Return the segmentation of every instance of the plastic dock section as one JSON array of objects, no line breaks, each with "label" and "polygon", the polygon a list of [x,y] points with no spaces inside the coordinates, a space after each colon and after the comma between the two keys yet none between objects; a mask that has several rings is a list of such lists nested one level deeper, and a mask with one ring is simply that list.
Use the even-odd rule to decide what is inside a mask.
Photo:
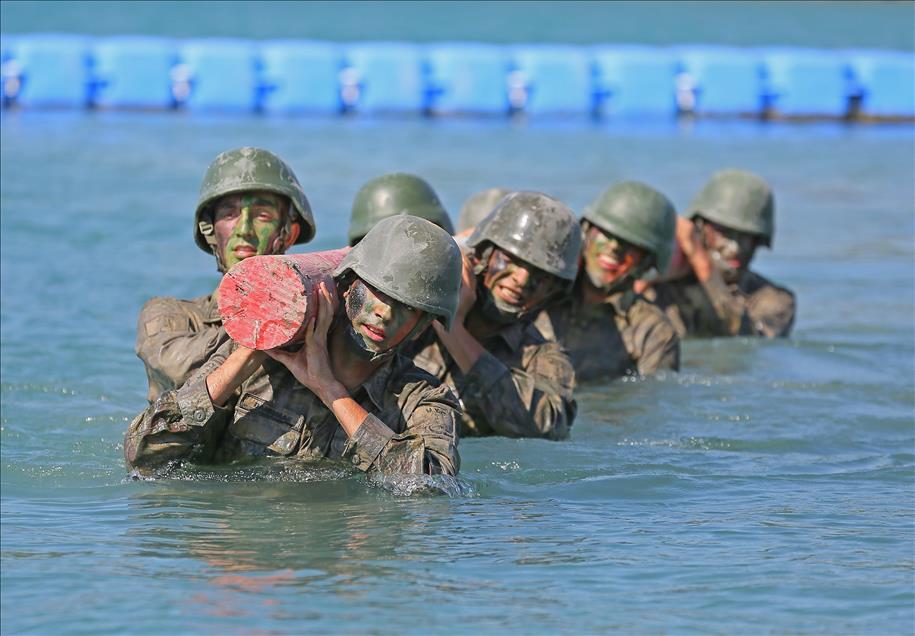
[{"label": "plastic dock section", "polygon": [[740,48],[705,45],[662,47],[627,45],[568,46],[555,44],[505,45],[464,42],[421,44],[394,42],[255,41],[236,39],[200,39],[178,40],[143,36],[91,37],[62,34],[0,35],[4,108],[75,108],[172,110],[277,114],[420,114],[428,116],[571,116],[605,118],[698,116],[801,119],[889,120],[915,121],[915,56],[911,51],[784,48]]}]

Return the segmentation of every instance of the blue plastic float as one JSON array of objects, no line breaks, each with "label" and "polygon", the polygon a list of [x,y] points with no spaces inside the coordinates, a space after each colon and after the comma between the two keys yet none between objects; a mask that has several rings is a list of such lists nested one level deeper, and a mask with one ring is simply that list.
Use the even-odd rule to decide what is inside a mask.
[{"label": "blue plastic float", "polygon": [[342,51],[338,45],[328,42],[306,41],[289,41],[268,42],[261,48],[262,72],[261,108],[267,113],[321,113],[328,114],[340,112],[342,106],[340,95],[340,75],[343,65]]},{"label": "blue plastic float", "polygon": [[171,72],[178,62],[177,48],[173,41],[159,38],[127,36],[100,39],[91,47],[94,60],[91,87],[91,100],[94,105],[105,108],[168,108],[173,105],[172,82]]},{"label": "blue plastic float", "polygon": [[377,42],[348,46],[345,50],[346,65],[341,74],[341,92],[344,105],[347,109],[366,114],[385,113],[418,113],[426,108],[427,85],[423,60],[420,49],[417,45],[393,42]]},{"label": "blue plastic float", "polygon": [[781,118],[915,119],[915,65],[912,51],[841,50],[777,47],[759,49],[704,45],[661,47],[630,45],[571,46],[551,44],[507,46],[466,42],[446,42],[423,45],[399,42],[367,42],[347,44],[298,40],[191,39],[177,42],[164,38],[132,36],[94,38],[62,34],[4,34],[0,36],[0,68],[4,107],[41,108],[184,108],[191,111],[264,112],[270,114],[402,113],[406,114],[503,116],[519,112],[535,118],[562,115],[655,119],[690,114],[695,116]]},{"label": "blue plastic float", "polygon": [[496,45],[476,43],[443,43],[430,46],[426,51],[428,68],[429,95],[428,110],[435,114],[503,115],[509,112],[508,89],[509,63],[505,48]]},{"label": "blue plastic float", "polygon": [[255,54],[255,47],[250,41],[237,39],[214,39],[186,40],[179,49],[180,62],[172,71],[173,91],[178,103],[191,111],[254,111],[258,106],[258,95],[261,84],[259,76],[259,61]]}]

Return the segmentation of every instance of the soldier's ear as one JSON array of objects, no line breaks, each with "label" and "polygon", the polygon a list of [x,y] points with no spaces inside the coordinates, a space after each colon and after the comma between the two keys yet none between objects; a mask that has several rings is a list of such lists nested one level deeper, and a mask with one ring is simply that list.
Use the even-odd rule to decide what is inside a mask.
[{"label": "soldier's ear", "polygon": [[288,250],[288,249],[294,245],[299,236],[301,232],[301,227],[298,222],[294,222],[290,224],[289,230],[284,243],[284,251]]}]

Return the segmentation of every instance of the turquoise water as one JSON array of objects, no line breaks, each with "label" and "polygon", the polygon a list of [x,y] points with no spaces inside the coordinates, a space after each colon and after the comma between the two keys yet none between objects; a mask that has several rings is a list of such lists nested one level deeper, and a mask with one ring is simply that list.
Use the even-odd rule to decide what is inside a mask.
[{"label": "turquoise water", "polygon": [[426,2],[404,1],[349,2],[344,6],[338,1],[308,2],[259,1],[205,2],[146,1],[142,2],[102,1],[35,2],[18,0],[0,3],[0,22],[5,33],[56,31],[103,35],[138,33],[178,37],[225,36],[261,39],[304,38],[348,41],[392,39],[425,42],[448,40],[469,40],[500,43],[549,42],[580,44],[619,42],[661,45],[699,43],[716,43],[742,46],[789,45],[831,48],[867,47],[915,50],[915,6],[910,2],[826,2],[816,1],[764,2],[602,1],[472,1]]},{"label": "turquoise water", "polygon": [[[516,633],[909,634],[914,630],[915,352],[913,282],[915,138],[912,127],[763,124],[630,125],[347,119],[303,120],[192,117],[179,114],[15,113],[0,118],[0,288],[0,408],[2,624],[4,634]],[[454,217],[465,195],[493,185],[549,191],[579,210],[613,180],[638,177],[660,187],[682,208],[711,172],[728,164],[758,171],[771,181],[778,197],[775,250],[760,252],[756,268],[797,292],[800,311],[792,339],[772,343],[741,339],[688,342],[681,374],[583,388],[571,441],[475,439],[461,441],[462,479],[450,496],[409,496],[410,482],[371,483],[335,465],[320,469],[275,463],[187,471],[180,480],[126,481],[121,438],[128,422],[145,404],[145,376],[132,350],[136,315],[143,301],[154,293],[189,297],[209,292],[218,282],[212,259],[193,246],[191,217],[200,177],[217,152],[243,143],[269,147],[292,163],[312,202],[319,227],[314,250],[343,245],[351,199],[363,181],[390,170],[422,173],[436,188]]]}]

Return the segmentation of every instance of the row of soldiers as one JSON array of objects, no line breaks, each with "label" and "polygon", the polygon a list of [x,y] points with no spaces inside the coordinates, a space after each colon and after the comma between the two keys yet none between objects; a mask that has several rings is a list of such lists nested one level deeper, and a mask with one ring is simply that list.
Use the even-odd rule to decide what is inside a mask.
[{"label": "row of soldiers", "polygon": [[[139,317],[136,350],[147,369],[150,405],[131,422],[124,441],[128,468],[139,474],[166,471],[180,461],[226,462],[264,456],[343,460],[365,472],[455,475],[461,466],[457,443],[461,436],[568,438],[576,413],[575,384],[679,369],[682,336],[787,336],[796,311],[793,294],[748,269],[757,246],[772,246],[774,205],[771,190],[762,178],[741,170],[715,173],[681,218],[666,195],[643,183],[630,180],[613,185],[588,206],[580,219],[560,200],[539,192],[492,189],[470,197],[462,209],[457,234],[434,189],[418,176],[396,173],[370,180],[355,196],[349,235],[351,248],[333,274],[333,284],[322,283],[314,290],[315,315],[307,324],[304,344],[297,350],[256,351],[234,343],[223,328],[215,294],[191,300],[157,296],[145,304]],[[220,154],[206,171],[195,215],[194,237],[198,247],[215,256],[220,273],[251,256],[280,254],[315,237],[316,226],[307,196],[285,161],[263,149],[241,148]]]}]

